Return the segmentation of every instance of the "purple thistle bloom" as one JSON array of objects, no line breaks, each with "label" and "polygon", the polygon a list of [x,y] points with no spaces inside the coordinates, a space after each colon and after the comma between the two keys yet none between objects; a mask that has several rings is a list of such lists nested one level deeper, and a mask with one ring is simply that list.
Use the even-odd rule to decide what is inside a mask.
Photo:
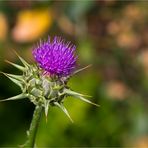
[{"label": "purple thistle bloom", "polygon": [[50,37],[47,41],[43,42],[39,42],[41,43],[33,50],[33,54],[35,59],[38,63],[40,67],[51,74],[53,74],[59,76],[59,77],[66,76],[70,75],[74,70],[76,65],[76,61],[77,57],[75,56],[74,52],[76,48],[74,45],[70,44],[70,42],[66,42],[60,37],[54,37],[53,41],[50,40]]}]

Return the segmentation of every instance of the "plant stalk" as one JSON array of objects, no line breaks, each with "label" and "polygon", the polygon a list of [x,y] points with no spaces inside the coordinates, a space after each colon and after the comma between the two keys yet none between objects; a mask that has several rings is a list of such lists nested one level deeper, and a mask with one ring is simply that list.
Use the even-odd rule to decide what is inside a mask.
[{"label": "plant stalk", "polygon": [[30,123],[30,127],[29,131],[27,131],[28,138],[24,145],[21,147],[27,147],[34,148],[35,144],[36,136],[38,128],[38,127],[40,120],[43,109],[43,107],[41,106],[36,106],[34,112],[31,124]]}]

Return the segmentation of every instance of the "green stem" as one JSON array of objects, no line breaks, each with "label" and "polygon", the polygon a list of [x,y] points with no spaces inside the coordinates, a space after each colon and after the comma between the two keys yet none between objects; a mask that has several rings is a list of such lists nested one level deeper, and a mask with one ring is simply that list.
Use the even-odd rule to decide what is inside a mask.
[{"label": "green stem", "polygon": [[27,147],[34,148],[36,136],[37,131],[39,123],[43,109],[43,107],[41,106],[36,106],[35,110],[34,111],[33,117],[30,127],[29,131],[27,131],[28,139],[23,146],[23,147]]}]

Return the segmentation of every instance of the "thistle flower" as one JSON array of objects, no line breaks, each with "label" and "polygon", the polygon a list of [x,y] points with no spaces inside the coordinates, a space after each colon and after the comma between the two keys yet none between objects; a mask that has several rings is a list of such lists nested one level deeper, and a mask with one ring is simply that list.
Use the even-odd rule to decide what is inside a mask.
[{"label": "thistle flower", "polygon": [[70,75],[73,71],[75,69],[76,63],[76,57],[74,53],[76,47],[68,42],[66,43],[63,39],[59,37],[55,37],[53,41],[50,40],[50,37],[47,41],[43,42],[39,42],[41,43],[33,50],[33,54],[40,67],[51,74],[52,74],[56,75],[60,77]]},{"label": "thistle flower", "polygon": [[1,101],[15,100],[27,98],[36,106],[30,128],[27,132],[28,139],[22,147],[34,147],[35,143],[35,138],[38,125],[42,110],[44,107],[46,118],[47,116],[49,107],[56,106],[60,108],[69,118],[72,121],[71,117],[66,109],[63,104],[64,100],[67,96],[72,96],[88,103],[98,106],[100,106],[84,98],[86,95],[81,94],[71,90],[67,85],[67,83],[70,77],[75,74],[88,67],[88,66],[78,70],[75,70],[77,57],[74,52],[75,52],[76,47],[69,42],[65,42],[62,38],[56,36],[52,42],[49,38],[46,42],[41,42],[37,47],[33,49],[33,53],[36,63],[32,65],[28,63],[16,53],[21,62],[22,62],[23,66],[7,61],[7,62],[21,71],[22,71],[22,75],[9,74],[1,72],[2,73],[21,88],[22,92],[21,94],[15,96]]},{"label": "thistle flower", "polygon": [[56,106],[60,108],[70,119],[72,121],[71,117],[66,109],[63,105],[64,99],[68,96],[72,96],[88,103],[98,106],[98,105],[84,98],[86,95],[81,94],[73,91],[67,86],[67,82],[70,77],[85,68],[80,69],[76,71],[75,69],[76,65],[76,61],[77,57],[74,52],[75,52],[76,47],[75,46],[70,44],[70,42],[66,42],[61,38],[56,36],[52,42],[49,38],[48,40],[44,42],[40,42],[40,43],[37,47],[33,49],[33,54],[35,59],[37,63],[33,65],[29,64],[22,58],[17,54],[23,65],[23,66],[7,61],[7,62],[23,72],[23,74],[21,75],[17,75],[2,73],[6,76],[12,81],[20,87],[22,91],[22,93],[16,96],[3,100],[1,101],[13,100],[22,99],[27,97],[32,102],[36,105],[34,106],[40,106],[44,107],[46,118],[47,116],[49,107],[52,106]]}]

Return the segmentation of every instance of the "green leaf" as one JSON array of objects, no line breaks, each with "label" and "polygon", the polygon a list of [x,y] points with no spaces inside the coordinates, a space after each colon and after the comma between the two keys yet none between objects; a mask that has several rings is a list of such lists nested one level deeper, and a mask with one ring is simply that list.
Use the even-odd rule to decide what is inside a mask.
[{"label": "green leaf", "polygon": [[30,67],[30,65],[21,57],[20,57],[16,51],[14,51],[15,53],[23,64],[26,68]]},{"label": "green leaf", "polygon": [[24,80],[22,75],[18,75],[10,74],[2,72],[0,72],[1,73],[10,77],[17,80],[22,81]]},{"label": "green leaf", "polygon": [[92,96],[81,94],[77,92],[73,91],[69,89],[64,89],[64,92],[69,95],[72,96],[76,96],[74,97],[78,96],[91,97],[92,97]]},{"label": "green leaf", "polygon": [[7,60],[4,61],[6,62],[13,66],[22,71],[25,71],[26,69],[26,68],[17,64],[11,62]]},{"label": "green leaf", "polygon": [[47,120],[48,113],[49,107],[49,102],[51,101],[44,99],[44,104],[45,110],[46,122]]},{"label": "green leaf", "polygon": [[85,98],[81,96],[79,96],[75,97],[83,101],[96,106],[99,107],[101,106],[97,104],[96,104]]},{"label": "green leaf", "polygon": [[83,97],[92,97],[90,96],[84,95],[73,91],[69,89],[64,89],[64,92],[69,95],[79,99],[83,101],[96,106],[98,107],[101,105],[96,104],[85,98]]},{"label": "green leaf", "polygon": [[20,94],[18,95],[17,95],[13,97],[8,98],[3,100],[0,100],[0,102],[8,101],[13,100],[18,100],[23,99],[29,96],[26,94]]},{"label": "green leaf", "polygon": [[73,121],[69,114],[67,110],[62,103],[60,105],[58,102],[54,102],[54,104],[60,108],[67,116],[70,120],[72,123]]},{"label": "green leaf", "polygon": [[9,74],[1,72],[13,82],[17,85],[21,87],[22,89],[23,85],[22,87],[22,82],[21,81],[11,77],[10,75],[9,77]]}]

